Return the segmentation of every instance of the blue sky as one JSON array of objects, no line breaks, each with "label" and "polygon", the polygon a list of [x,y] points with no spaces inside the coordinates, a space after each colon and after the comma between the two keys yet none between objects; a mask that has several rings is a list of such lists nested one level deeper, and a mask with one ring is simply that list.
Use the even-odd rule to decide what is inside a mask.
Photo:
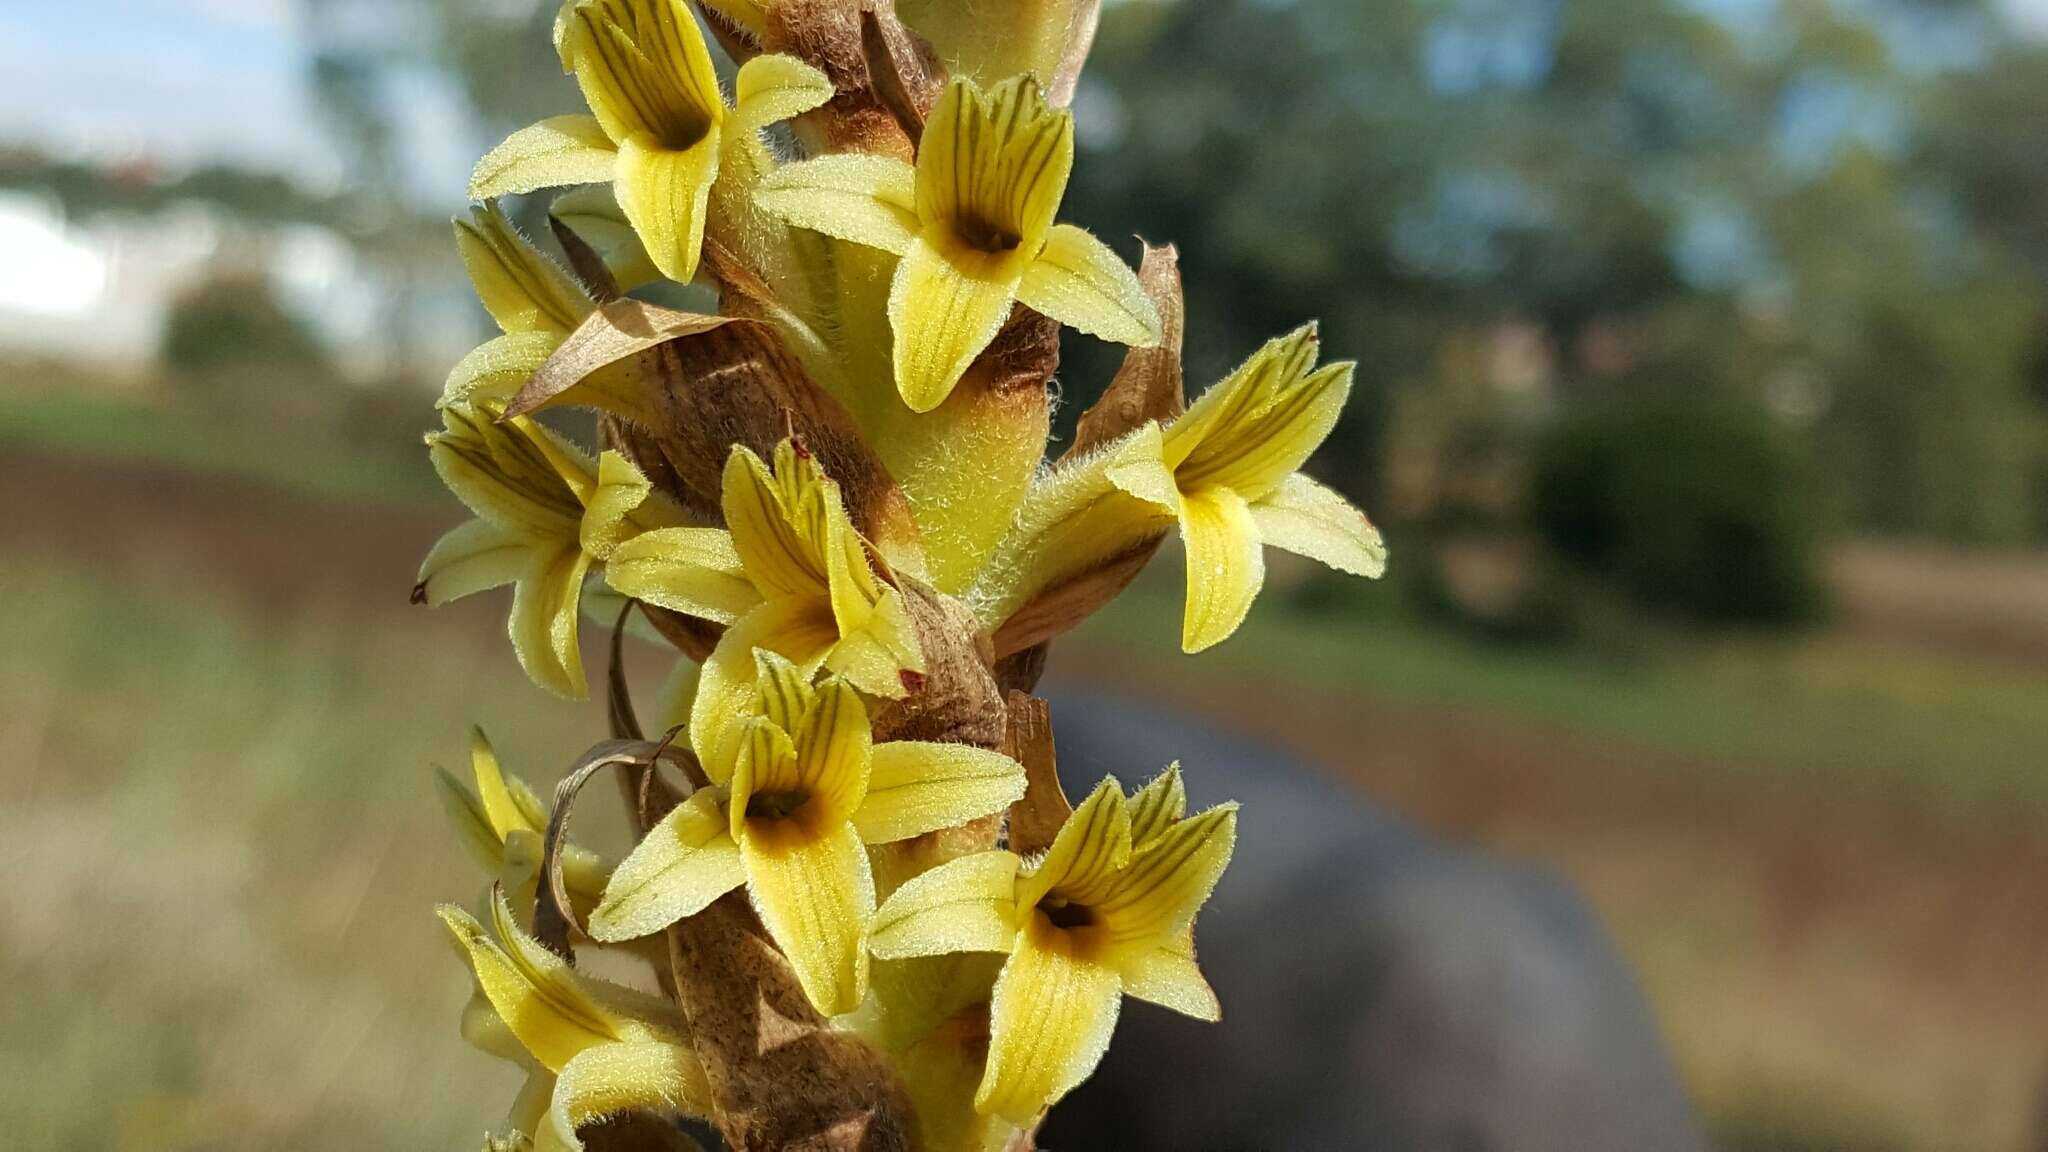
[{"label": "blue sky", "polygon": [[[331,186],[345,178],[306,89],[307,50],[295,0],[96,0],[92,20],[80,20],[70,1],[0,0],[0,141],[34,143],[62,157],[151,155],[173,165],[220,159],[271,169],[288,168],[314,186]],[[476,145],[465,138],[460,101],[429,77],[409,78],[404,95],[415,111],[408,148],[416,161],[422,186],[460,190]]]},{"label": "blue sky", "polygon": [[[337,157],[323,134],[303,84],[306,49],[297,21],[296,0],[97,0],[87,21],[70,1],[0,0],[0,141],[32,141],[62,156],[152,155],[174,164],[216,159],[294,170],[315,186],[343,179]],[[479,142],[466,139],[459,101],[428,76],[411,79],[405,96],[413,114],[407,146],[420,187],[459,189]],[[2004,0],[2018,22],[2038,34],[2048,35],[2048,0]],[[1771,7],[1777,0],[1710,0],[1704,6]]]}]

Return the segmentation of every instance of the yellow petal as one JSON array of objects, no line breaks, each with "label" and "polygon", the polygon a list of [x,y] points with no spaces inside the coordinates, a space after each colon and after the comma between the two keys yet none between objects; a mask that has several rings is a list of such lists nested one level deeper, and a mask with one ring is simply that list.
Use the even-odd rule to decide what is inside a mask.
[{"label": "yellow petal", "polygon": [[612,180],[616,158],[613,143],[595,118],[580,114],[552,117],[514,133],[479,160],[473,172],[468,192],[470,200],[480,201],[552,187]]},{"label": "yellow petal", "polygon": [[795,117],[823,105],[834,97],[836,90],[830,79],[821,71],[792,56],[780,54],[762,54],[749,59],[739,67],[735,79],[735,110],[728,129],[734,133],[758,131],[772,124]]},{"label": "yellow petal", "polygon": [[1213,1022],[1221,1018],[1220,1003],[1196,963],[1191,926],[1159,947],[1133,954],[1119,968],[1124,994],[1166,1007],[1196,1019]]},{"label": "yellow petal", "polygon": [[444,384],[440,405],[486,403],[499,406],[510,400],[533,376],[561,344],[562,336],[550,330],[507,333],[493,338],[465,355],[450,372]]},{"label": "yellow petal", "polygon": [[864,997],[867,978],[866,926],[875,909],[875,890],[865,850],[851,826],[843,824],[822,835],[759,836],[752,825],[742,845],[751,897],[764,925],[787,957],[811,1003],[828,1016],[851,1012]]},{"label": "yellow petal", "polygon": [[422,564],[418,579],[418,593],[428,605],[438,606],[475,593],[515,582],[525,572],[532,545],[529,539],[482,518],[475,518],[446,533],[432,548]]},{"label": "yellow petal", "polygon": [[1077,226],[1062,224],[1052,227],[1045,247],[1028,267],[1018,288],[1019,301],[1064,325],[1108,341],[1139,347],[1157,346],[1162,336],[1159,312],[1130,268],[1104,243]]},{"label": "yellow petal", "polygon": [[1105,777],[1087,799],[1069,815],[1044,857],[1030,873],[1019,879],[1017,901],[1019,908],[1032,908],[1055,887],[1070,898],[1085,902],[1107,884],[1131,857],[1130,817],[1120,786],[1114,777]]},{"label": "yellow petal", "polygon": [[590,935],[601,941],[620,941],[650,934],[699,911],[746,880],[738,847],[729,836],[724,816],[710,791],[698,792],[664,816],[615,869],[601,901],[589,918]]},{"label": "yellow petal", "polygon": [[773,651],[755,649],[757,699],[754,712],[785,732],[795,732],[803,718],[815,705],[817,694],[810,684],[810,674],[787,658]]},{"label": "yellow petal", "polygon": [[1120,1004],[1120,980],[1115,970],[1077,957],[1065,949],[1066,935],[1035,915],[1023,930],[1018,946],[998,977],[991,1006],[988,1062],[976,1098],[976,1108],[1024,1127],[1034,1123],[1045,1110],[1093,1072],[1109,1044]]},{"label": "yellow petal", "polygon": [[899,394],[914,412],[929,412],[944,402],[966,370],[995,337],[1011,311],[1022,270],[1021,262],[1004,254],[990,254],[940,243],[928,232],[914,239],[905,251],[892,280],[888,308],[894,343],[894,372]]},{"label": "yellow petal", "polygon": [[709,54],[695,20],[683,0],[579,0],[568,13],[566,22],[558,27],[560,53],[573,70],[588,105],[608,136],[622,145],[637,137],[662,150],[681,150],[695,145],[714,129],[726,111]]},{"label": "yellow petal", "polygon": [[869,949],[882,959],[901,959],[966,951],[999,952],[1010,950],[1018,930],[1015,912],[1019,857],[1007,851],[988,851],[960,857],[924,872],[900,886],[876,913],[871,926]]},{"label": "yellow petal", "polygon": [[437,769],[435,775],[437,791],[442,801],[444,810],[455,830],[458,840],[487,876],[496,877],[503,867],[503,844],[498,834],[494,831],[479,799],[451,773],[444,769]]},{"label": "yellow petal", "polygon": [[[537,1132],[544,1122],[557,1082],[556,1074],[543,1068],[536,1067],[531,1069],[512,1105],[503,1126],[509,1135],[502,1137],[487,1137],[486,1152],[497,1152],[501,1148],[509,1147],[516,1152],[530,1152],[532,1144],[528,1133]],[[508,1140],[502,1145],[498,1140]]]},{"label": "yellow petal", "polygon": [[720,16],[758,42],[767,32],[766,6],[772,0],[699,0],[706,11]]},{"label": "yellow petal", "polygon": [[822,598],[786,598],[764,603],[730,627],[703,666],[690,718],[690,743],[713,782],[723,783],[730,779],[737,754],[736,742],[754,698],[755,648],[766,648],[785,656],[801,668],[814,671],[837,637],[829,608]]},{"label": "yellow petal", "polygon": [[852,819],[865,843],[887,843],[962,824],[1002,810],[1023,796],[1025,785],[1023,767],[1008,756],[969,745],[900,741],[874,745],[869,756],[869,776],[865,797]]},{"label": "yellow petal", "polygon": [[704,1116],[711,1112],[710,1088],[703,1069],[695,1054],[685,1045],[656,1042],[606,1044],[582,1051],[560,1070],[547,1117],[536,1134],[535,1152],[579,1152],[584,1146],[576,1131],[579,1127],[628,1111]]},{"label": "yellow petal", "polygon": [[471,209],[470,218],[454,220],[458,253],[481,302],[505,333],[547,331],[566,336],[593,308],[592,302],[561,267],[535,247],[510,221],[495,201]]},{"label": "yellow petal", "polygon": [[1022,74],[1033,74],[1052,88],[1049,99],[1062,104],[1071,99],[1073,83],[1093,37],[1100,0],[1012,0],[999,4],[968,4],[955,0],[899,0],[896,6],[903,20],[928,39],[951,75],[971,77],[986,84]]},{"label": "yellow petal", "polygon": [[657,492],[641,471],[619,451],[606,449],[600,456],[595,483],[587,497],[579,534],[584,549],[601,560],[607,557],[621,544],[650,530],[682,524],[684,516],[666,495]]},{"label": "yellow petal", "polygon": [[909,688],[904,681],[904,672],[921,673],[925,667],[916,631],[900,593],[890,588],[884,591],[864,624],[856,631],[842,634],[825,660],[826,666],[865,693],[894,700],[908,694]]},{"label": "yellow petal", "polygon": [[792,225],[900,255],[909,249],[920,227],[915,206],[915,170],[900,160],[882,156],[851,153],[827,156],[778,168],[764,179],[754,197],[758,205]]},{"label": "yellow petal", "polygon": [[803,816],[815,826],[843,823],[858,809],[868,788],[871,738],[867,713],[856,690],[844,680],[834,676],[818,688],[815,700],[794,734],[797,790],[810,796]]},{"label": "yellow petal", "polygon": [[566,698],[581,699],[587,694],[578,637],[579,597],[592,558],[573,541],[558,549],[535,548],[514,593],[509,632],[521,666],[536,684]]},{"label": "yellow petal", "polygon": [[1071,113],[1047,107],[1035,79],[1017,75],[983,92],[964,78],[952,81],[934,106],[919,145],[916,188],[917,213],[925,225],[943,224],[948,238],[969,249],[992,254],[1017,251],[1036,256],[1057,213],[1073,164],[1073,123]]},{"label": "yellow petal", "polygon": [[1277,487],[1249,506],[1263,543],[1316,560],[1347,573],[1376,578],[1384,574],[1387,556],[1383,538],[1366,516],[1337,493],[1299,472],[1288,475]]},{"label": "yellow petal", "polygon": [[[580,496],[561,474],[564,461],[547,441],[545,432],[528,423],[499,424],[466,405],[450,405],[441,409],[445,431],[428,437],[430,459],[445,485],[478,516],[539,542],[573,537],[582,513]],[[573,454],[565,461],[575,468],[588,466]]]},{"label": "yellow petal", "polygon": [[764,597],[807,596],[825,592],[829,585],[818,546],[804,535],[796,522],[797,507],[784,496],[784,478],[773,472],[751,450],[737,445],[727,460],[722,476],[722,509],[735,548],[750,579]]},{"label": "yellow petal", "polygon": [[621,144],[615,187],[620,205],[656,267],[668,278],[686,284],[694,278],[701,252],[708,196],[718,168],[718,139],[715,131],[697,144],[680,152],[652,147],[637,136]]},{"label": "yellow petal", "polygon": [[660,273],[648,256],[644,245],[619,206],[615,191],[608,181],[603,184],[593,184],[570,191],[555,198],[549,207],[554,219],[567,226],[599,255],[611,273],[621,291],[630,291],[660,278]]},{"label": "yellow petal", "polygon": [[1188,925],[1213,889],[1233,853],[1236,828],[1236,804],[1226,804],[1181,821],[1134,852],[1127,867],[1117,874],[1102,896],[1090,905],[1107,931],[1110,943],[1120,952],[1151,950],[1165,943]]},{"label": "yellow petal", "polygon": [[1216,486],[1234,487],[1246,500],[1260,499],[1301,467],[1334,427],[1349,394],[1353,365],[1342,361],[1311,372],[1318,350],[1315,327],[1310,325],[1269,343],[1222,383],[1202,395],[1166,432],[1166,457],[1183,492]]},{"label": "yellow petal", "polygon": [[1184,652],[1197,653],[1227,638],[1242,623],[1265,578],[1259,531],[1243,498],[1230,488],[1218,488],[1184,497],[1179,520],[1186,554],[1187,588],[1182,641]]},{"label": "yellow petal", "polygon": [[437,911],[476,976],[478,987],[523,1046],[544,1066],[557,1073],[578,1053],[594,1045],[615,1041],[620,1037],[615,1018],[581,989],[568,965],[542,950],[536,955],[501,946],[489,938],[482,925],[462,909],[443,904]]},{"label": "yellow petal", "polygon": [[465,1042],[488,1054],[533,1069],[539,1067],[501,1018],[481,989],[477,987],[463,1008],[459,1023],[460,1033]]},{"label": "yellow petal", "polygon": [[713,528],[679,527],[644,532],[617,547],[606,562],[605,581],[623,595],[716,623],[729,624],[761,605],[762,597],[748,577],[728,532]]},{"label": "yellow petal", "polygon": [[477,784],[478,796],[493,831],[501,839],[516,829],[539,834],[545,831],[547,811],[531,788],[516,777],[509,777],[503,772],[493,748],[480,727],[472,727],[470,749],[472,772]]},{"label": "yellow petal", "polygon": [[754,717],[740,727],[728,802],[729,834],[735,841],[744,842],[749,819],[770,820],[767,816],[756,817],[753,810],[757,796],[786,797],[799,791],[799,783],[794,740],[784,729],[762,717]]},{"label": "yellow petal", "polygon": [[1177,761],[1128,800],[1134,852],[1184,818],[1188,799]]}]

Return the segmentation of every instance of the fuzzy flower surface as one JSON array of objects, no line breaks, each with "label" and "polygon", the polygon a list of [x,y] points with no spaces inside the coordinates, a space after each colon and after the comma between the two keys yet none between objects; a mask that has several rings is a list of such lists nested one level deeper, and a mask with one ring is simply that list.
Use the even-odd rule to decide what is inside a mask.
[{"label": "fuzzy flower surface", "polygon": [[617,869],[590,923],[599,940],[623,940],[657,931],[743,884],[774,941],[783,948],[812,1004],[829,1016],[851,1012],[865,996],[868,970],[865,934],[877,897],[865,847],[903,840],[1000,812],[1024,794],[1022,766],[997,753],[963,745],[912,741],[872,743],[867,712],[850,683],[833,676],[814,689],[796,664],[761,650],[755,715],[744,725],[736,768],[727,789],[699,791],[661,820]]},{"label": "fuzzy flower surface", "polygon": [[987,348],[1019,302],[1057,321],[1112,342],[1146,346],[1160,340],[1160,317],[1129,268],[1107,246],[1083,229],[1054,221],[1073,166],[1073,114],[1047,106],[1036,82],[1027,76],[1004,81],[985,91],[964,78],[950,83],[932,112],[914,166],[881,156],[828,156],[785,167],[767,177],[756,197],[763,206],[800,226],[898,255],[887,308],[894,336],[894,378],[904,402],[915,412],[928,412],[945,401],[970,364]]},{"label": "fuzzy flower surface", "polygon": [[1190,926],[1228,863],[1235,841],[1236,805],[1228,804],[1185,818],[1185,793],[1175,768],[1127,799],[1114,778],[1106,778],[1068,820],[1043,858],[1030,862],[1003,850],[964,856],[925,873],[902,887],[876,914],[870,945],[877,957],[896,959],[968,951],[1008,953],[992,992],[988,1061],[974,1100],[977,1108],[1026,1127],[1093,1071],[1106,1049],[1125,993],[1203,1019],[1217,1019],[1217,1003],[1195,964]]}]

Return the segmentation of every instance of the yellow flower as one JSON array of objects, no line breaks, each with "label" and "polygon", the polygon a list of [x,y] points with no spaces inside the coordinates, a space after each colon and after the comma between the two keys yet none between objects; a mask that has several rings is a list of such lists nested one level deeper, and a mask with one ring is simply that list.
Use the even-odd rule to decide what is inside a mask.
[{"label": "yellow flower", "polygon": [[924,668],[919,642],[901,593],[878,575],[867,544],[852,526],[837,486],[793,439],[777,445],[773,472],[745,446],[735,446],[723,472],[721,504],[728,529],[685,527],[648,532],[620,546],[605,571],[610,586],[625,595],[729,627],[703,668],[690,719],[690,744],[715,782],[729,779],[738,750],[740,723],[754,688],[755,648],[773,651],[811,672],[824,665],[870,696],[900,698]]},{"label": "yellow flower", "polygon": [[665,500],[651,497],[651,486],[623,456],[609,451],[595,465],[582,451],[527,417],[492,421],[489,408],[458,401],[442,406],[444,431],[427,436],[431,461],[444,482],[476,516],[439,539],[423,562],[413,599],[435,606],[507,583],[516,585],[508,630],[521,665],[537,684],[560,695],[580,699],[587,691],[578,640],[578,610],[583,582],[593,560],[602,560],[621,539],[681,519]]},{"label": "yellow flower", "polygon": [[442,403],[506,400],[532,376],[564,339],[595,307],[587,295],[562,268],[524,237],[494,201],[472,208],[469,217],[454,220],[458,252],[480,301],[503,332],[465,356],[451,372],[444,387]]},{"label": "yellow flower", "polygon": [[1333,429],[1350,388],[1353,365],[1345,361],[1315,369],[1319,340],[1313,324],[1270,342],[1164,429],[1150,422],[1090,455],[1054,469],[1037,482],[1020,510],[1016,525],[967,592],[966,600],[992,632],[1029,614],[1033,602],[1116,565],[1175,523],[1185,543],[1188,587],[1181,645],[1191,654],[1226,639],[1241,624],[1264,581],[1263,545],[1273,545],[1356,575],[1376,577],[1383,573],[1387,556],[1379,533],[1360,510],[1298,470]]},{"label": "yellow flower", "polygon": [[745,725],[737,764],[728,788],[699,791],[658,823],[616,870],[589,924],[594,938],[611,941],[641,937],[694,913],[744,883],[764,924],[789,960],[808,997],[822,1013],[843,1014],[857,1007],[867,991],[867,958],[863,937],[877,897],[865,846],[903,840],[1001,811],[1024,793],[1023,767],[1000,754],[969,746],[908,741],[871,744],[867,713],[855,689],[835,676],[814,690],[796,664],[762,651],[753,719]]},{"label": "yellow flower", "polygon": [[[474,790],[443,768],[436,771],[444,807],[464,847],[515,906],[530,910],[535,895],[548,813],[531,786],[517,776],[504,773],[492,747],[481,728],[472,728],[470,750]],[[566,843],[561,855],[564,880],[573,899],[593,906],[600,897],[611,867],[591,851]]]},{"label": "yellow flower", "polygon": [[1363,514],[1341,496],[1298,471],[1335,426],[1349,392],[1354,365],[1341,361],[1315,370],[1319,342],[1314,324],[1268,343],[1221,383],[1210,389],[1164,431],[1163,458],[1179,494],[1178,521],[1186,552],[1187,594],[1182,641],[1184,652],[1197,652],[1227,638],[1244,619],[1265,578],[1262,545],[1270,544],[1356,575],[1379,577],[1387,559],[1380,535]]},{"label": "yellow flower", "polygon": [[531,1137],[536,1152],[574,1152],[584,1147],[576,1128],[628,1110],[701,1116],[710,1114],[710,1090],[703,1069],[683,1032],[677,1009],[667,1001],[581,975],[519,928],[501,891],[492,903],[492,932],[460,908],[444,904],[438,911],[476,981],[477,998],[463,1016],[463,1033],[475,1046],[529,1068],[529,1077],[498,1141],[517,1147],[521,1137]]},{"label": "yellow flower", "polygon": [[1161,339],[1160,316],[1132,273],[1107,246],[1080,228],[1053,222],[1073,164],[1073,115],[1047,106],[1034,79],[1020,75],[984,91],[965,79],[955,79],[941,95],[925,128],[915,166],[873,154],[828,156],[780,168],[764,180],[756,200],[791,223],[898,255],[889,301],[895,382],[904,402],[917,413],[937,408],[1020,302],[1057,321],[1107,340],[1147,347]]},{"label": "yellow flower", "polygon": [[1008,952],[991,1000],[989,1054],[975,1100],[976,1108],[1025,1128],[1094,1070],[1110,1040],[1122,995],[1129,994],[1205,1020],[1217,1019],[1217,1003],[1193,960],[1191,924],[1227,864],[1235,842],[1236,805],[1226,804],[1183,820],[1186,802],[1176,767],[1127,800],[1114,778],[1106,779],[1068,819],[1044,857],[1032,864],[1005,850],[974,854],[946,863],[908,882],[885,903],[872,922],[870,948],[878,958],[893,959],[966,951]]},{"label": "yellow flower", "polygon": [[471,179],[470,197],[481,199],[569,184],[612,182],[620,205],[661,274],[685,283],[694,277],[700,255],[708,198],[727,139],[752,136],[765,126],[823,104],[834,92],[820,72],[787,56],[759,56],[741,66],[736,82],[737,108],[727,108],[705,43],[685,0],[577,0],[563,8],[557,24],[557,44],[565,69],[574,73],[592,114],[553,117],[515,133],[480,161]]}]

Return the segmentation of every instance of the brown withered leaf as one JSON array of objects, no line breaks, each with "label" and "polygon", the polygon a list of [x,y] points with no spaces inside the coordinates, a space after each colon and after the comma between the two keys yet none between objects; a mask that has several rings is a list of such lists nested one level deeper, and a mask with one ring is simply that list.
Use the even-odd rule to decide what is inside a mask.
[{"label": "brown withered leaf", "polygon": [[1070,106],[1077,91],[1078,81],[1095,37],[1100,17],[1101,0],[1074,0],[1068,26],[1065,50],[1046,89],[1046,98],[1054,107]]},{"label": "brown withered leaf", "polygon": [[627,622],[637,602],[628,600],[622,608],[614,624],[609,641],[606,700],[608,724],[613,739],[640,741],[645,739],[633,707],[624,668],[623,641]]},{"label": "brown withered leaf", "polygon": [[1157,307],[1162,323],[1162,339],[1156,347],[1130,350],[1105,393],[1079,419],[1074,442],[1062,456],[1062,461],[1085,455],[1151,421],[1167,422],[1183,413],[1185,404],[1182,358],[1184,307],[1177,251],[1173,245],[1155,246],[1147,243],[1138,274],[1141,285]]},{"label": "brown withered leaf", "polygon": [[742,894],[730,892],[696,915],[673,924],[667,932],[677,997],[710,1085],[718,1129],[735,1152],[780,1152],[800,1148],[832,1152],[908,1152],[918,1146],[917,1125],[908,1095],[882,1052],[855,1034],[835,1028],[812,1007],[783,957],[768,939]]},{"label": "brown withered leaf", "polygon": [[1004,621],[993,638],[993,650],[998,663],[1067,631],[1115,598],[1146,566],[1169,532],[1164,526],[1094,568],[1042,590],[1037,596]]},{"label": "brown withered leaf", "polygon": [[885,703],[874,715],[873,734],[874,741],[911,740],[968,744],[989,749],[1000,748],[1003,736],[1003,702],[989,667],[990,660],[975,617],[962,604],[904,576],[898,582],[918,635],[926,669],[921,677],[906,673],[907,697]]},{"label": "brown withered leaf", "polygon": [[[780,0],[766,9],[767,26],[762,45],[767,50],[792,55],[821,70],[833,82],[838,94],[822,108],[806,114],[804,120],[822,132],[824,153],[861,152],[886,155],[907,161],[914,159],[915,143],[880,92],[881,83],[897,83],[914,103],[927,89],[934,95],[943,82],[943,70],[929,44],[897,19],[891,0]],[[881,81],[871,72],[862,29],[864,11],[870,11],[897,67],[894,80]]]},{"label": "brown withered leaf", "polygon": [[682,753],[666,740],[658,743],[631,739],[617,739],[600,742],[585,753],[557,786],[543,840],[540,877],[532,928],[535,939],[573,965],[575,960],[572,944],[575,938],[588,938],[578,922],[561,868],[561,855],[575,803],[582,790],[600,770],[617,767],[625,772],[632,785],[627,795],[637,798],[643,789],[669,790],[654,768],[658,760],[678,758]]},{"label": "brown withered leaf", "polygon": [[1007,695],[1010,691],[1032,692],[1042,676],[1047,664],[1049,652],[1049,641],[1043,641],[1029,647],[1010,653],[994,662],[992,671],[1000,689]]},{"label": "brown withered leaf", "polygon": [[653,605],[642,603],[641,607],[644,615],[653,627],[682,653],[700,664],[709,657],[725,630],[724,626]]},{"label": "brown withered leaf", "polygon": [[1009,849],[1025,856],[1048,848],[1073,809],[1058,779],[1054,738],[1047,701],[1013,689],[1006,696],[1006,731],[1003,751],[1025,767],[1026,793],[1009,811]]},{"label": "brown withered leaf", "polygon": [[734,445],[744,445],[766,460],[784,437],[797,434],[840,488],[856,528],[891,558],[916,551],[916,531],[907,500],[861,436],[850,412],[814,382],[767,324],[754,320],[683,313],[627,297],[600,307],[567,338],[508,407],[508,414],[521,414],[560,404],[589,404],[624,420],[658,453],[682,489],[684,506],[702,511],[719,507],[723,468]]},{"label": "brown withered leaf", "polygon": [[920,143],[924,125],[944,85],[943,68],[929,44],[912,32],[896,17],[893,0],[873,0],[861,13],[862,48],[870,79],[878,100],[893,116],[914,148]]},{"label": "brown withered leaf", "polygon": [[551,214],[548,218],[551,231],[567,257],[570,269],[586,293],[596,302],[602,304],[619,298],[622,294],[610,268],[594,248],[563,221]]}]

